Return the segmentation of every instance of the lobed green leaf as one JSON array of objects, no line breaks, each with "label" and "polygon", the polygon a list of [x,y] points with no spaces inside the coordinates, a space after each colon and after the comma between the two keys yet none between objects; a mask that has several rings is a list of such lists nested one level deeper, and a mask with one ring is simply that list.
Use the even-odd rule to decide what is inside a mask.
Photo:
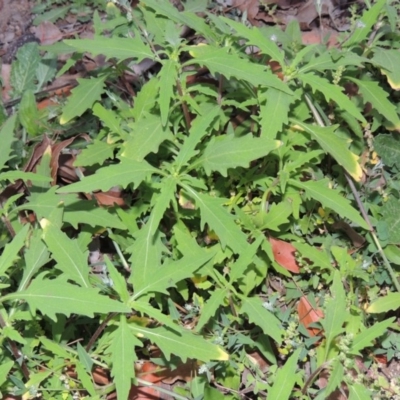
[{"label": "lobed green leaf", "polygon": [[339,195],[337,191],[329,188],[329,181],[325,179],[318,181],[313,181],[301,182],[293,179],[289,179],[289,183],[293,186],[305,191],[307,197],[315,200],[319,202],[324,206],[334,211],[341,216],[347,218],[361,227],[369,231],[369,227],[361,216],[350,204],[349,200]]},{"label": "lobed green leaf", "polygon": [[29,305],[34,315],[36,310],[40,310],[43,315],[46,315],[54,321],[57,322],[57,314],[63,314],[67,316],[74,314],[84,315],[92,318],[95,313],[107,314],[111,312],[129,313],[131,309],[125,305],[100,294],[94,289],[86,287],[81,287],[68,283],[62,279],[57,279],[53,280],[45,279],[43,273],[33,280],[27,289],[19,292],[6,295],[2,299],[3,301],[21,299],[26,301]]},{"label": "lobed green leaf", "polygon": [[98,169],[95,174],[84,178],[79,182],[68,185],[58,189],[57,193],[85,192],[86,193],[98,190],[106,191],[115,186],[120,185],[125,187],[132,183],[137,187],[142,181],[154,173],[158,171],[144,160],[140,162],[132,160],[126,158],[122,158],[120,163],[115,165],[111,165]]}]

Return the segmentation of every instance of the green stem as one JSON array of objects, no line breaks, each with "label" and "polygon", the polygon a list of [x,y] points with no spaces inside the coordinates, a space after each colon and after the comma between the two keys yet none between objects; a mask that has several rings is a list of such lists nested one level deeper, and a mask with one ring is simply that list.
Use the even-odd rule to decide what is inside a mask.
[{"label": "green stem", "polygon": [[[111,239],[112,241],[115,249],[122,263],[125,270],[129,272],[131,272],[131,270],[128,263],[119,246],[118,243]],[[111,238],[112,232],[110,228],[107,228],[108,233],[110,237]]]},{"label": "green stem", "polygon": [[[352,179],[345,170],[345,176],[350,187],[357,204],[362,215],[369,228],[369,230],[381,256],[385,266],[392,280],[393,284],[398,292],[400,292],[400,284],[393,269],[390,264],[383,250],[379,240],[371,223],[369,217],[361,200],[359,196],[356,188]],[[308,94],[306,94],[305,97],[306,101],[312,112],[314,117],[317,122],[319,126],[324,127],[326,126],[320,114],[312,102]]]}]

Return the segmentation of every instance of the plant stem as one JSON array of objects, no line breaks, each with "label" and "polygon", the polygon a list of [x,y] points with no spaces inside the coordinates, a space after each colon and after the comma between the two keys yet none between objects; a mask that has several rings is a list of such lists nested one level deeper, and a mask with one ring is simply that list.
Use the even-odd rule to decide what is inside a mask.
[{"label": "plant stem", "polygon": [[370,232],[377,248],[383,260],[385,266],[390,275],[394,285],[397,291],[400,292],[400,284],[396,276],[394,271],[389,262],[383,250],[379,240],[376,235],[375,230],[372,225],[369,218],[368,214],[366,212],[364,205],[363,205],[356,189],[354,183],[346,171],[345,173],[346,179],[353,193],[353,195],[356,201],[361,213],[363,216],[370,230]]},{"label": "plant stem", "polygon": [[[118,243],[111,239],[113,243],[115,249],[121,261],[124,268],[127,272],[131,272],[131,270],[128,263],[125,258],[118,244]],[[112,232],[110,228],[107,228],[107,230],[110,237],[112,234]]]},{"label": "plant stem", "polygon": [[[352,179],[349,175],[345,169],[345,176],[350,187],[356,202],[361,213],[363,217],[369,228],[369,230],[381,256],[385,266],[392,280],[393,284],[398,292],[400,292],[400,284],[393,269],[390,264],[383,250],[379,240],[371,223],[369,217],[361,200],[359,196],[356,188]],[[312,102],[309,95],[306,93],[305,98],[307,103],[313,114],[313,115],[319,126],[324,127],[326,126],[321,116]]]}]

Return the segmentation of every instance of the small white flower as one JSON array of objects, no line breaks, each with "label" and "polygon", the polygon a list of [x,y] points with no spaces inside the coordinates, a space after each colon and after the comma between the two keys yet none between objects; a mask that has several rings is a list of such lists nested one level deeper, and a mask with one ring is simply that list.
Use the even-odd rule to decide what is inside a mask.
[{"label": "small white flower", "polygon": [[209,372],[209,370],[206,364],[204,364],[200,366],[198,370],[198,373],[201,374]]},{"label": "small white flower", "polygon": [[267,301],[266,301],[261,305],[264,305],[262,306],[268,310],[268,311],[272,311],[274,310],[274,306],[273,302]]}]

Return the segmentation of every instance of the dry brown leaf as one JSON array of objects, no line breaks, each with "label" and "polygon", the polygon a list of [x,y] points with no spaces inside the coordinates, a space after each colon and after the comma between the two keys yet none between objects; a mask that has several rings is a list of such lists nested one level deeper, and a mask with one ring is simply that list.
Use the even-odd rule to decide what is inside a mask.
[{"label": "dry brown leaf", "polygon": [[[44,153],[48,147],[51,143],[50,139],[44,134],[42,141],[35,146],[31,156],[27,163],[25,165],[23,169],[24,172],[32,172],[42,157]],[[0,204],[7,200],[10,197],[14,195],[19,193],[23,193],[25,190],[24,182],[22,180],[18,180],[13,184],[8,185],[0,195]]]},{"label": "dry brown leaf", "polygon": [[93,193],[94,196],[100,206],[111,206],[111,207],[116,205],[122,207],[122,208],[127,207],[127,205],[124,200],[123,197],[123,193],[121,188],[119,187],[115,187],[117,188],[113,188],[106,192],[97,192]]},{"label": "dry brown leaf", "polygon": [[306,297],[302,296],[299,302],[297,309],[299,317],[300,322],[307,330],[311,336],[315,336],[321,333],[321,329],[310,327],[308,326],[319,321],[324,315],[322,309],[314,309]]},{"label": "dry brown leaf", "polygon": [[331,226],[336,230],[340,230],[344,232],[351,240],[353,244],[354,247],[359,248],[363,246],[366,240],[364,237],[359,234],[347,223],[343,221],[337,221]]},{"label": "dry brown leaf", "polygon": [[2,98],[3,102],[10,100],[10,93],[12,89],[10,81],[11,70],[11,66],[10,64],[2,63],[1,70],[1,80],[3,84],[2,89]]},{"label": "dry brown leaf", "polygon": [[239,9],[242,13],[246,12],[247,13],[247,17],[251,23],[252,22],[253,22],[255,18],[259,11],[259,0],[233,0],[232,2],[232,6]]},{"label": "dry brown leaf", "polygon": [[280,240],[270,237],[269,242],[271,243],[272,249],[274,256],[276,262],[285,269],[294,273],[299,273],[300,269],[299,265],[295,257],[296,249],[293,245],[284,241]]},{"label": "dry brown leaf", "polygon": [[61,154],[62,150],[69,146],[74,140],[82,136],[86,141],[90,142],[90,137],[86,134],[80,134],[53,145],[52,150],[52,156],[50,165],[51,169],[52,184],[55,185],[56,184],[57,176],[58,175],[62,178],[69,183],[74,182],[78,179],[73,164],[75,160],[75,155],[71,154]]},{"label": "dry brown leaf", "polygon": [[42,23],[37,26],[35,31],[35,35],[39,40],[41,45],[50,45],[61,40],[63,37],[63,35],[59,29],[56,25],[49,21],[43,21]]}]

